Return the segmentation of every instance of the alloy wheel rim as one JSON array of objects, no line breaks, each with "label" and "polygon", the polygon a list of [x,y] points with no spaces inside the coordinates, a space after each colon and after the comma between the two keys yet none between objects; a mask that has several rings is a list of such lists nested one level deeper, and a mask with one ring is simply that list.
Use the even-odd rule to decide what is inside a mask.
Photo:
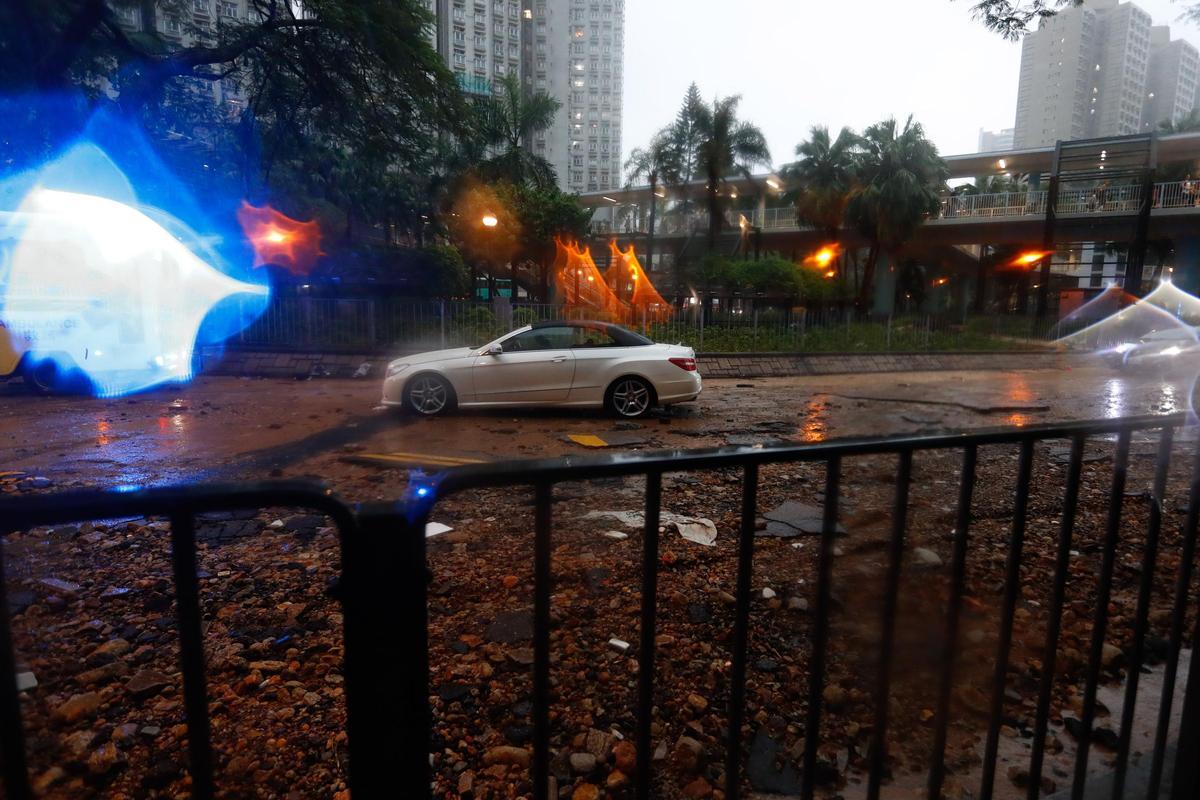
[{"label": "alloy wheel rim", "polygon": [[447,400],[446,387],[440,381],[430,378],[418,378],[409,390],[409,396],[411,404],[420,414],[436,414],[445,408]]},{"label": "alloy wheel rim", "polygon": [[624,416],[636,416],[644,412],[649,407],[649,389],[637,381],[626,381],[617,385],[613,394],[613,403],[619,413]]}]

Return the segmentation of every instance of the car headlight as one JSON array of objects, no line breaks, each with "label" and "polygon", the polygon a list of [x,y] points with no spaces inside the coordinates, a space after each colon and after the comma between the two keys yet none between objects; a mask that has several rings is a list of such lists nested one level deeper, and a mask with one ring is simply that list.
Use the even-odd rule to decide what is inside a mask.
[{"label": "car headlight", "polygon": [[386,377],[390,378],[401,373],[410,366],[406,363],[392,363],[387,367]]}]

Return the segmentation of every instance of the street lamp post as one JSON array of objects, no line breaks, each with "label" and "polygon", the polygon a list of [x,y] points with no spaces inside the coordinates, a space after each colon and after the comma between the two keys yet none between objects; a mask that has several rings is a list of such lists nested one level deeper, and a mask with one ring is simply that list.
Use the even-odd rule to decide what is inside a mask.
[{"label": "street lamp post", "polygon": [[[498,219],[496,215],[490,212],[485,212],[481,219],[481,223],[486,230],[494,230],[498,225]],[[488,301],[494,300],[494,288],[495,284],[494,269],[494,264],[492,269],[488,269]],[[476,293],[474,285],[472,288],[472,294]]]}]

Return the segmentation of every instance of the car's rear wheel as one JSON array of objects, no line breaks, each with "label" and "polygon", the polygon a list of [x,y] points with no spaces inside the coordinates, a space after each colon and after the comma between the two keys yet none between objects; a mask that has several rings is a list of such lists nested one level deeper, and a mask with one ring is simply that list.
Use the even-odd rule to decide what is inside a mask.
[{"label": "car's rear wheel", "polygon": [[606,397],[606,406],[613,415],[625,418],[634,418],[643,416],[650,411],[654,404],[654,394],[653,389],[647,381],[637,377],[624,377],[617,380],[610,388]]},{"label": "car's rear wheel", "polygon": [[422,374],[411,379],[405,389],[405,403],[407,408],[414,413],[423,416],[436,416],[454,407],[454,391],[445,379],[433,374]]}]

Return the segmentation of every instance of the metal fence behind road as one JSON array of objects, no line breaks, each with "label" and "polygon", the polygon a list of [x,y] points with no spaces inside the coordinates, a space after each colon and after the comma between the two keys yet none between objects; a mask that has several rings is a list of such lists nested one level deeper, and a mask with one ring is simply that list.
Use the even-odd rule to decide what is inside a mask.
[{"label": "metal fence behind road", "polygon": [[[850,309],[827,308],[817,309],[734,308],[704,312],[693,306],[663,314],[635,311],[625,324],[657,341],[686,344],[704,352],[893,352],[946,350],[996,350],[1026,347],[1056,335],[1052,325],[1023,315],[966,317],[946,314],[900,313],[884,318],[867,316]],[[602,314],[551,304],[511,303],[498,304],[438,301],[281,297],[274,299],[264,314],[230,341],[229,345],[313,352],[362,352],[403,353],[484,344],[520,326],[535,322],[571,318],[605,318]]]}]

